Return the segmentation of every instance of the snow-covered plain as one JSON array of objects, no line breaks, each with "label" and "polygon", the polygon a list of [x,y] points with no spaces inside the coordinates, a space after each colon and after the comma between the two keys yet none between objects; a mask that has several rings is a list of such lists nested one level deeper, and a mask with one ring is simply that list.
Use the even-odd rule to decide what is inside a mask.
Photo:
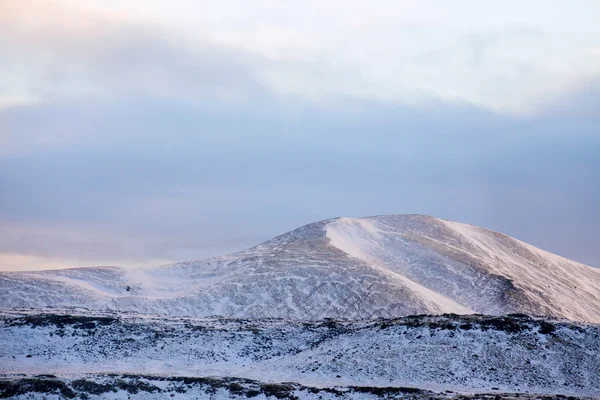
[{"label": "snow-covered plain", "polygon": [[123,376],[178,383],[177,377],[242,378],[264,383],[294,382],[299,385],[321,388],[352,387],[413,387],[437,392],[546,393],[585,396],[600,396],[600,327],[561,321],[548,321],[524,316],[498,317],[449,315],[439,316],[414,316],[387,320],[298,322],[283,320],[251,320],[174,318],[116,313],[78,313],[73,310],[49,313],[15,310],[0,312],[0,336],[4,345],[0,348],[0,372],[7,380],[40,374],[50,374],[69,379],[87,379],[97,383]]},{"label": "snow-covered plain", "polygon": [[600,323],[600,271],[549,253],[502,234],[473,226],[420,215],[391,215],[365,218],[340,218],[309,224],[250,249],[227,256],[157,267],[132,269],[113,267],[84,268],[47,271],[0,273],[0,307],[82,307],[93,310],[127,311],[174,316],[206,317],[215,315],[246,318],[264,318],[277,317],[291,319],[349,318],[356,319],[403,316],[413,314],[478,313],[499,315],[516,312]]}]

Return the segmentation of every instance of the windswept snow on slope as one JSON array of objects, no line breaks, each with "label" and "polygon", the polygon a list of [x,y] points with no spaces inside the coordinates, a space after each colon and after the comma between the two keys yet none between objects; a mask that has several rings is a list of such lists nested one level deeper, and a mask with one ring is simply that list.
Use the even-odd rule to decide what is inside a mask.
[{"label": "windswept snow on slope", "polygon": [[82,307],[95,310],[132,311],[146,313],[201,317],[215,315],[256,318],[278,317],[294,319],[395,317],[409,314],[472,313],[496,314],[521,313],[552,316],[590,322],[600,322],[600,271],[546,252],[507,236],[481,228],[420,215],[391,215],[363,218],[340,218],[309,224],[250,249],[226,256],[150,268],[129,269],[114,267],[85,268],[47,271],[0,273],[0,307]]},{"label": "windswept snow on slope", "polygon": [[473,311],[399,274],[393,272],[374,255],[383,250],[383,243],[384,237],[374,223],[366,219],[346,218],[341,218],[327,225],[326,230],[326,235],[331,245],[341,250],[350,256],[364,261],[378,267],[389,274],[397,276],[406,286],[410,290],[425,302],[429,303],[431,308],[437,308],[440,313],[449,313],[466,314],[473,313]]},{"label": "windswept snow on slope", "polygon": [[472,246],[478,250],[475,254],[489,269],[493,273],[504,276],[509,279],[533,301],[544,304],[551,310],[550,314],[581,320],[598,321],[599,316],[598,303],[600,299],[600,271],[542,250],[523,242],[502,234],[462,223],[444,221],[444,223],[460,235]]},{"label": "windswept snow on slope", "polygon": [[521,312],[551,315],[585,321],[600,321],[600,271],[552,254],[502,234],[470,225],[417,215],[399,215],[355,219],[343,218],[332,221],[326,228],[330,244],[351,256],[373,264],[384,266],[390,270],[401,274],[415,282],[477,312],[492,313]]},{"label": "windswept snow on slope", "polygon": [[340,218],[326,225],[326,236],[329,240],[331,245],[336,247],[351,256],[360,259],[375,262],[377,259],[370,256],[375,252],[380,251],[382,244],[382,236],[379,230],[372,221],[366,219],[352,218]]}]

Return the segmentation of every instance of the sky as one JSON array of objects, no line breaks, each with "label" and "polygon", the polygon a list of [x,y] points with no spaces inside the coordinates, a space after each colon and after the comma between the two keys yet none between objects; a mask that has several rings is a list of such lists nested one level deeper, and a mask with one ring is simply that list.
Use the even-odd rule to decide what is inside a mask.
[{"label": "sky", "polygon": [[305,224],[332,217],[417,213],[484,226],[593,267],[600,267],[600,30],[598,1],[359,0],[281,1],[115,0],[0,0],[0,270],[23,270],[100,265],[154,265],[224,254],[245,248]]}]

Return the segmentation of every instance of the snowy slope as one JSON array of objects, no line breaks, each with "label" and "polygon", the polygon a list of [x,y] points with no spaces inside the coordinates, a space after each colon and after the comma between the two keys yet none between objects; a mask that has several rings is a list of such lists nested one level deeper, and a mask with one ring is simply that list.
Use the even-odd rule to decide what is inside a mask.
[{"label": "snowy slope", "polygon": [[577,320],[600,322],[600,270],[589,267],[552,254],[500,233],[461,223],[447,221],[425,216],[399,215],[354,219],[343,218],[331,222],[326,229],[331,244],[352,256],[375,265],[380,265],[479,313],[498,314],[514,312],[561,317]]},{"label": "snowy slope", "polygon": [[524,316],[498,317],[452,315],[407,317],[398,319],[355,322],[344,321],[296,322],[281,320],[248,320],[172,318],[135,315],[86,313],[82,315],[0,311],[0,336],[4,342],[0,349],[0,376],[16,376],[42,374],[77,377],[99,374],[127,374],[172,377],[239,377],[264,382],[294,382],[308,386],[328,387],[345,386],[369,386],[412,387],[436,391],[485,392],[492,391],[567,394],[600,396],[600,327],[534,319]]},{"label": "snowy slope", "polygon": [[294,319],[394,317],[413,314],[467,313],[502,314],[518,312],[600,323],[600,271],[546,252],[504,235],[477,227],[419,215],[392,215],[364,218],[340,218],[309,224],[253,248],[227,256],[152,268],[132,269],[110,267],[12,273],[0,273],[0,307],[80,307],[96,310],[134,311],[144,313],[200,317],[215,315],[256,318],[279,317]]}]

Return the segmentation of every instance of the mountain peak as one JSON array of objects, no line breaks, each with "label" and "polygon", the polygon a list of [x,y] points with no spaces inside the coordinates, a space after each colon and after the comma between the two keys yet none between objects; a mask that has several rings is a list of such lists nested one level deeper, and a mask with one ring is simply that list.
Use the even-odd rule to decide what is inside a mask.
[{"label": "mountain peak", "polygon": [[409,214],[405,215],[384,215],[360,218],[341,217],[308,224],[252,248],[227,256],[151,268],[97,268],[0,274],[0,286],[8,289],[0,292],[0,307],[85,307],[91,309],[126,311],[186,316],[275,317],[294,319],[396,317],[409,314],[474,313],[496,314],[519,313],[551,316],[589,322],[600,322],[600,271],[546,252],[503,234],[463,223],[447,221],[424,215]]}]

